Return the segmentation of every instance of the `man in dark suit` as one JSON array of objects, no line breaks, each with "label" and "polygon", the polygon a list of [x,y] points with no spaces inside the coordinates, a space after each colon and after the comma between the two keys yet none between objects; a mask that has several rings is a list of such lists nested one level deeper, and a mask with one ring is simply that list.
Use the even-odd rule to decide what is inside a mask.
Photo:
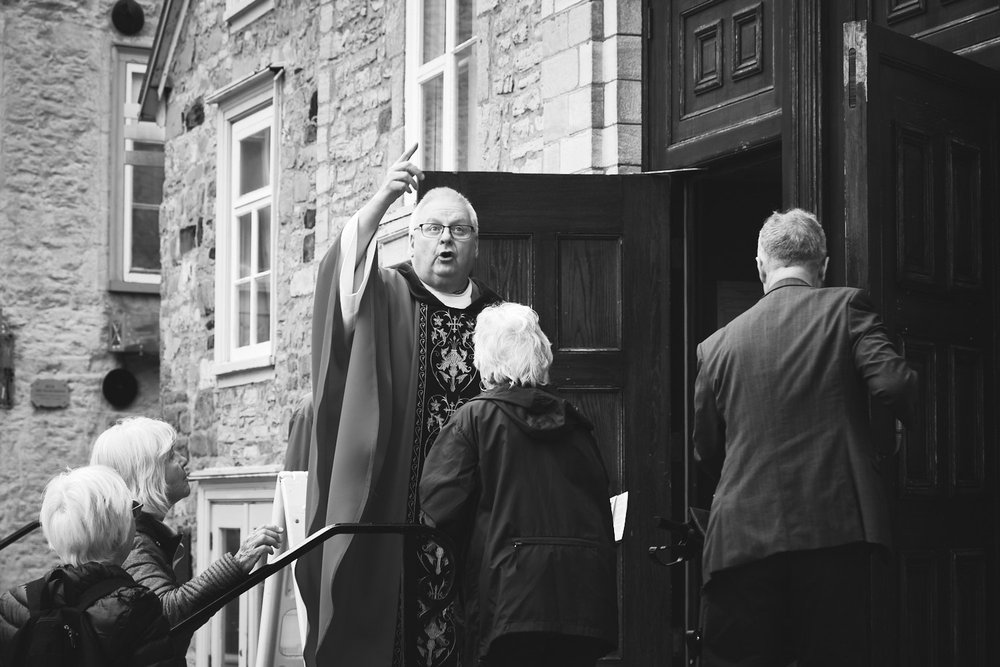
[{"label": "man in dark suit", "polygon": [[894,349],[868,295],[854,288],[822,288],[828,262],[824,232],[812,213],[795,209],[768,217],[760,231],[756,260],[765,295],[759,302],[699,345],[695,401],[694,442],[696,459],[717,481],[707,529],[703,561],[705,584],[702,597],[703,665],[781,666],[797,659],[798,667],[866,665],[868,660],[868,586],[870,553],[891,544],[888,510],[875,461],[876,451],[868,417],[868,394],[887,406],[907,424],[915,411],[918,378]]}]

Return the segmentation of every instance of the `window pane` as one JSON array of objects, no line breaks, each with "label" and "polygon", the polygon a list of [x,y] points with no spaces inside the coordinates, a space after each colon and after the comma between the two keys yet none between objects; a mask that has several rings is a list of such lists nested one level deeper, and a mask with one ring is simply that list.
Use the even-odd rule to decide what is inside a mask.
[{"label": "window pane", "polygon": [[238,217],[237,221],[238,235],[237,237],[238,249],[237,255],[239,259],[238,264],[238,277],[243,278],[249,276],[251,271],[251,260],[252,218],[251,213],[247,213]]},{"label": "window pane", "polygon": [[258,210],[258,252],[256,272],[267,271],[270,267],[271,238],[270,225],[270,207],[266,206]]},{"label": "window pane", "polygon": [[446,0],[424,0],[423,7],[423,38],[422,63],[426,63],[445,52],[445,30]]},{"label": "window pane", "polygon": [[138,103],[140,95],[142,82],[144,74],[144,69],[139,71],[133,70],[130,72],[129,101],[131,103]]},{"label": "window pane", "polygon": [[256,343],[267,342],[270,338],[270,274],[256,279],[257,291],[257,318]]},{"label": "window pane", "polygon": [[[226,604],[222,613],[223,643],[224,665],[238,665],[239,645],[239,597]],[[221,528],[223,548],[228,554],[235,554],[239,548],[240,540],[240,530],[236,528]]]},{"label": "window pane", "polygon": [[474,69],[473,49],[469,48],[457,62],[456,129],[456,168],[463,171],[470,169],[469,160],[470,150],[472,143],[472,133],[474,126],[472,121],[475,110],[473,106],[474,93],[471,73]]},{"label": "window pane", "polygon": [[128,270],[138,272],[158,273],[160,269],[158,215],[158,207],[153,208],[139,207],[133,206],[132,212],[131,265]]},{"label": "window pane", "polygon": [[265,128],[239,141],[239,157],[240,180],[238,196],[253,191],[269,184],[270,153],[270,128]]},{"label": "window pane", "polygon": [[162,200],[162,188],[164,180],[164,168],[160,166],[154,166],[132,165],[133,189],[132,187],[133,202],[154,205],[159,205]]},{"label": "window pane", "polygon": [[250,344],[250,322],[251,318],[250,311],[250,292],[251,286],[250,282],[244,282],[236,285],[238,306],[237,325],[238,330],[237,335],[237,346],[242,347]]},{"label": "window pane", "polygon": [[473,28],[474,0],[457,0],[456,4],[457,14],[456,19],[457,23],[456,30],[456,45],[463,43],[472,37]]},{"label": "window pane", "polygon": [[143,142],[133,141],[133,150],[142,151],[147,151],[159,153],[164,153],[164,145],[160,143]]},{"label": "window pane", "polygon": [[424,170],[435,170],[440,168],[442,163],[443,141],[443,76],[437,76],[421,85],[423,116],[421,144],[424,150],[423,165]]}]

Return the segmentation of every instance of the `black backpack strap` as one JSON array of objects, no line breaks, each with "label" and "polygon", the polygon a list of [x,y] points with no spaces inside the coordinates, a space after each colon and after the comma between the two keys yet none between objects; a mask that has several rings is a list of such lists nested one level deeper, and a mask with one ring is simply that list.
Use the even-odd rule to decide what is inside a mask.
[{"label": "black backpack strap", "polygon": [[81,612],[86,610],[96,602],[109,594],[122,587],[134,585],[134,581],[121,577],[113,577],[96,583],[87,589],[80,597],[77,604],[73,608]]},{"label": "black backpack strap", "polygon": [[46,577],[31,581],[25,585],[27,607],[30,615],[34,617],[40,615],[48,606],[46,603],[46,597],[48,578]]}]

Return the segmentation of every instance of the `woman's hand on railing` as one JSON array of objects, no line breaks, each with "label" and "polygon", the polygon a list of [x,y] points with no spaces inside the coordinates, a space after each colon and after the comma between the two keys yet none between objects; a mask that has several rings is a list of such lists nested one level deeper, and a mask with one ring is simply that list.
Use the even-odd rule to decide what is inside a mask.
[{"label": "woman's hand on railing", "polygon": [[234,556],[238,563],[245,573],[249,574],[260,559],[266,555],[274,553],[282,544],[284,530],[280,527],[273,525],[265,525],[254,529],[242,544]]}]

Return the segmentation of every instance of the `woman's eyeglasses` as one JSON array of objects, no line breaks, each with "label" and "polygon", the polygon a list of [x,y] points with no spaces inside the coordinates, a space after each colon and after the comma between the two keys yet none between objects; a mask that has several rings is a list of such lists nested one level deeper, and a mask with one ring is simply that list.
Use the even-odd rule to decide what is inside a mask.
[{"label": "woman's eyeglasses", "polygon": [[144,506],[144,504],[138,501],[133,500],[131,509],[134,519],[139,517]]}]

